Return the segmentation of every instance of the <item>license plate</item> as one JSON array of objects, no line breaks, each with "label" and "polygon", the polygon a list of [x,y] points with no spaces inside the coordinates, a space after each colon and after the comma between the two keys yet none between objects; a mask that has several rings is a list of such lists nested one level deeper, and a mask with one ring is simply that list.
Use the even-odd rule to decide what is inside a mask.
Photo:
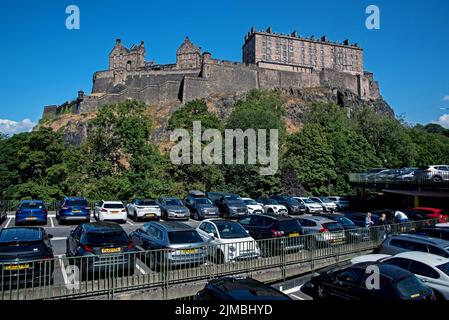
[{"label": "license plate", "polygon": [[420,296],[419,292],[418,294],[411,295],[411,297],[412,299],[420,297]]},{"label": "license plate", "polygon": [[110,213],[115,214],[119,214],[121,212],[117,211],[113,211]]},{"label": "license plate", "polygon": [[192,254],[197,253],[198,251],[198,249],[185,249],[180,251],[183,253],[190,254]]},{"label": "license plate", "polygon": [[103,253],[119,253],[121,250],[121,248],[104,248],[100,251]]},{"label": "license plate", "polygon": [[81,213],[81,210],[74,210],[71,212],[76,213]]},{"label": "license plate", "polygon": [[298,233],[293,233],[288,236],[290,237],[298,237],[301,235]]},{"label": "license plate", "polygon": [[7,271],[14,271],[27,269],[31,266],[28,264],[19,264],[17,265],[12,265],[4,266],[4,270]]},{"label": "license plate", "polygon": [[37,220],[37,218],[35,217],[27,217],[26,220],[31,221]]},{"label": "license plate", "polygon": [[145,215],[147,217],[153,217],[156,215],[151,213],[150,213]]}]

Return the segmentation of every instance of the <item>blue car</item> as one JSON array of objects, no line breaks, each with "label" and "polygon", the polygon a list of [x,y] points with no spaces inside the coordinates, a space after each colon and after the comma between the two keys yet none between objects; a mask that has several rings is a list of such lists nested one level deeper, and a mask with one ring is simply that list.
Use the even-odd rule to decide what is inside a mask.
[{"label": "blue car", "polygon": [[59,208],[56,213],[56,218],[60,224],[67,222],[71,222],[90,223],[90,208],[88,203],[86,199],[77,197],[65,197],[60,203]]},{"label": "blue car", "polygon": [[20,203],[15,215],[15,225],[32,224],[40,224],[47,225],[47,218],[48,212],[46,207],[44,201],[38,200],[24,200],[20,202]]}]

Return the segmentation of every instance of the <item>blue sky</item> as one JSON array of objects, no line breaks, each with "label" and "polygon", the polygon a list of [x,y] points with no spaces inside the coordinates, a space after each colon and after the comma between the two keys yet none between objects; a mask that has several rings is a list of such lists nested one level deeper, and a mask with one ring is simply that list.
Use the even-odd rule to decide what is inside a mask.
[{"label": "blue sky", "polygon": [[[381,0],[363,1],[350,0],[318,1],[200,1],[88,0],[40,0],[1,1],[0,8],[0,24],[2,47],[0,51],[1,88],[0,129],[11,133],[26,130],[40,119],[44,105],[59,104],[74,98],[79,89],[90,92],[93,71],[107,69],[107,56],[119,36],[126,46],[144,40],[147,48],[147,60],[155,59],[156,63],[171,63],[175,61],[175,51],[187,34],[195,43],[218,58],[237,61],[241,61],[241,51],[244,35],[253,26],[260,30],[272,25],[274,32],[286,33],[296,30],[302,35],[327,35],[329,39],[342,41],[347,38],[365,48],[365,68],[373,72],[380,85],[382,94],[398,114],[405,114],[406,120],[413,123],[428,123],[439,119],[449,127],[449,109],[445,111],[439,108],[449,108],[449,26],[449,0],[410,1],[394,0],[385,1]],[[365,28],[365,7],[374,3],[380,8],[381,30],[369,30]],[[81,30],[69,30],[65,28],[66,7],[71,4],[78,5],[81,13]]]}]

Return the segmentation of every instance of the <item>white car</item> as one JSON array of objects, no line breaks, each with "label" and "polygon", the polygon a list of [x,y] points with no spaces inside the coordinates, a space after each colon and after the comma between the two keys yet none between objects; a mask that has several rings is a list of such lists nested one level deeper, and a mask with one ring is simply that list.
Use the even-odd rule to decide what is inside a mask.
[{"label": "white car", "polygon": [[122,223],[126,223],[127,219],[127,211],[122,201],[101,201],[95,205],[94,212],[94,218],[98,221],[117,221]]},{"label": "white car", "polygon": [[258,203],[253,199],[249,198],[242,198],[242,199],[245,203],[247,206],[247,207],[249,214],[260,214],[264,213],[264,209],[263,206]]},{"label": "white car", "polygon": [[295,199],[306,206],[306,211],[308,214],[321,213],[323,210],[323,206],[322,208],[321,204],[315,202],[309,198],[303,197],[294,197]]},{"label": "white car", "polygon": [[145,219],[160,220],[161,216],[161,210],[159,204],[154,200],[143,200],[137,199],[127,205],[127,211],[129,216],[133,217],[134,220],[137,221]]},{"label": "white car", "polygon": [[337,205],[333,202],[328,199],[329,198],[323,197],[322,198],[316,197],[311,197],[310,199],[315,202],[321,205],[324,212],[333,212],[337,211]]},{"label": "white car", "polygon": [[449,259],[444,257],[424,252],[409,251],[394,255],[394,256],[378,254],[368,255],[357,257],[351,260],[352,264],[363,262],[376,262],[392,264],[413,273],[429,287],[433,289],[437,299],[442,299],[449,300]]},{"label": "white car", "polygon": [[344,197],[334,196],[329,196],[328,199],[333,202],[337,205],[337,210],[344,210],[350,207],[350,204],[348,199]]},{"label": "white car", "polygon": [[287,207],[281,204],[276,200],[274,199],[269,198],[265,199],[258,199],[257,201],[263,206],[264,212],[264,213],[275,214],[284,215],[288,215],[288,211]]},{"label": "white car", "polygon": [[240,224],[232,220],[220,219],[207,219],[202,222],[197,229],[198,232],[203,239],[208,245],[208,257],[213,261],[217,263],[226,263],[234,261],[256,258],[260,257],[260,250],[256,242]]}]

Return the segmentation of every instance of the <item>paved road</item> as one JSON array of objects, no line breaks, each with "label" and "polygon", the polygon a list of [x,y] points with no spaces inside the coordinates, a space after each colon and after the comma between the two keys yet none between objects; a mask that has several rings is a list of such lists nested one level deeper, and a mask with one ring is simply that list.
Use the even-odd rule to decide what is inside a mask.
[{"label": "paved road", "polygon": [[[66,250],[66,240],[70,233],[70,231],[76,228],[77,224],[67,225],[59,225],[55,217],[55,212],[49,212],[46,226],[41,226],[46,229],[47,233],[53,235],[51,242],[53,246],[55,256],[60,256],[65,254]],[[128,218],[126,224],[122,224],[123,228],[128,234],[137,229],[141,227],[145,222],[136,222],[130,218]],[[15,227],[15,216],[14,212],[8,213],[8,218],[4,222],[0,224],[0,228]],[[188,224],[195,228],[199,225],[200,222],[190,219],[187,223]],[[95,221],[92,215],[91,222]]]}]

